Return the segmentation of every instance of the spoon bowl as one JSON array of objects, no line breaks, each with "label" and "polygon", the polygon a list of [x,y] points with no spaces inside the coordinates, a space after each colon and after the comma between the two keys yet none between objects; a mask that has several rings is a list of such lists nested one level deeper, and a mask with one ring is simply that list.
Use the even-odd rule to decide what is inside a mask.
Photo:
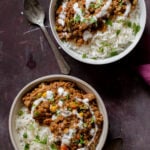
[{"label": "spoon bowl", "polygon": [[43,9],[37,0],[25,0],[24,5],[24,13],[26,17],[30,22],[38,25],[42,25],[44,24],[45,14]]}]

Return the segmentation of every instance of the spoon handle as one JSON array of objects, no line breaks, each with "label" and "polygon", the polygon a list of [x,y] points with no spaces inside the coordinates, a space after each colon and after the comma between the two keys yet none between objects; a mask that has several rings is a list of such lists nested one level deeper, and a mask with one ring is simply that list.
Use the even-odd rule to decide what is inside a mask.
[{"label": "spoon handle", "polygon": [[69,74],[71,69],[70,68],[70,67],[67,62],[66,62],[64,58],[61,54],[56,46],[53,42],[50,36],[49,35],[48,31],[47,30],[44,25],[42,25],[40,26],[44,34],[48,41],[49,45],[50,45],[53,52],[55,56],[57,62],[60,69],[61,73],[65,74]]}]

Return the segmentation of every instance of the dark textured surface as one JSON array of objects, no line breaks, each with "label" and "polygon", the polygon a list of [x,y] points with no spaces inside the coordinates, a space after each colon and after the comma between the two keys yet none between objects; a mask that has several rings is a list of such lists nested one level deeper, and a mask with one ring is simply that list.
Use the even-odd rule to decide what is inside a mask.
[{"label": "dark textured surface", "polygon": [[[88,65],[78,62],[70,57],[62,51],[62,53],[70,65],[72,69],[71,75],[76,76],[90,83],[100,94],[103,99],[107,109],[109,117],[110,125],[108,139],[108,141],[116,137],[122,137],[124,142],[123,150],[149,150],[150,148],[150,89],[138,75],[135,69],[139,64],[148,63],[150,62],[150,20],[148,19],[150,15],[150,1],[146,0],[148,17],[145,31],[143,36],[139,43],[136,47],[135,50],[122,60],[116,63],[103,66],[96,66]],[[23,0],[0,0],[0,77],[0,150],[13,150],[9,137],[8,128],[8,121],[9,111],[14,98],[20,89],[29,82],[41,76],[60,73],[59,69],[47,42],[39,28],[31,25],[25,20],[22,14],[23,8]],[[41,2],[47,12],[47,19],[48,17],[48,10],[49,0],[41,0]],[[48,18],[45,24],[48,25]]]}]

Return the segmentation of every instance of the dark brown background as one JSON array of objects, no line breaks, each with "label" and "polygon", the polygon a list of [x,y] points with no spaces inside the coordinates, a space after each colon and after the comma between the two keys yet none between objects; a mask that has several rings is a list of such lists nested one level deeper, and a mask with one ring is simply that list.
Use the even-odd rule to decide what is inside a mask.
[{"label": "dark brown background", "polygon": [[[148,19],[150,15],[150,1],[146,0],[147,10],[147,22],[145,31],[141,40],[132,53],[120,61],[112,64],[101,66],[94,66],[81,63],[71,58],[61,50],[61,51],[65,58],[72,68],[71,75],[81,78],[91,84],[100,94],[103,99],[107,109],[109,117],[110,125],[109,133],[107,141],[108,141],[116,137],[122,137],[124,141],[123,150],[150,150],[150,89],[136,71],[136,67],[141,64],[150,62],[150,20]],[[0,0],[0,80],[0,150],[13,150],[13,148],[9,138],[8,125],[8,118],[11,105],[16,95],[22,87],[31,81],[41,76],[60,73],[58,66],[51,50],[41,31],[38,27],[30,25],[24,18],[22,14],[23,8],[23,0]],[[45,8],[47,16],[46,25],[49,25],[48,20],[48,14],[49,0],[41,0],[40,2]],[[50,34],[50,30],[48,26],[49,32]]]}]

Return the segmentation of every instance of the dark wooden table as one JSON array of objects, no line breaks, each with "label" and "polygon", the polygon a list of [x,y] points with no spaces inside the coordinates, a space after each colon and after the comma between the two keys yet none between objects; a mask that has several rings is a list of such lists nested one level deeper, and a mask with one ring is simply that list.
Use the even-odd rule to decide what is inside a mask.
[{"label": "dark wooden table", "polygon": [[[65,58],[72,68],[71,75],[81,78],[91,84],[100,94],[104,101],[108,112],[110,124],[109,132],[107,141],[108,141],[116,137],[122,137],[124,142],[123,146],[123,150],[150,150],[150,88],[138,74],[136,68],[139,64],[150,63],[150,20],[148,19],[150,15],[150,0],[145,0],[147,5],[147,22],[145,31],[139,43],[134,50],[134,51],[122,60],[112,64],[101,66],[94,66],[81,63],[71,58],[61,50],[61,51]],[[9,137],[8,126],[8,118],[11,105],[16,95],[22,87],[31,81],[39,77],[52,74],[59,74],[60,72],[55,59],[51,50],[41,31],[38,27],[30,25],[25,19],[22,13],[23,9],[23,0],[0,0],[0,80],[1,78],[0,85],[0,150],[13,150],[13,148]],[[47,16],[46,25],[49,26],[48,15],[49,0],[40,0],[41,3],[45,8]],[[48,28],[50,33],[49,27]]]}]

